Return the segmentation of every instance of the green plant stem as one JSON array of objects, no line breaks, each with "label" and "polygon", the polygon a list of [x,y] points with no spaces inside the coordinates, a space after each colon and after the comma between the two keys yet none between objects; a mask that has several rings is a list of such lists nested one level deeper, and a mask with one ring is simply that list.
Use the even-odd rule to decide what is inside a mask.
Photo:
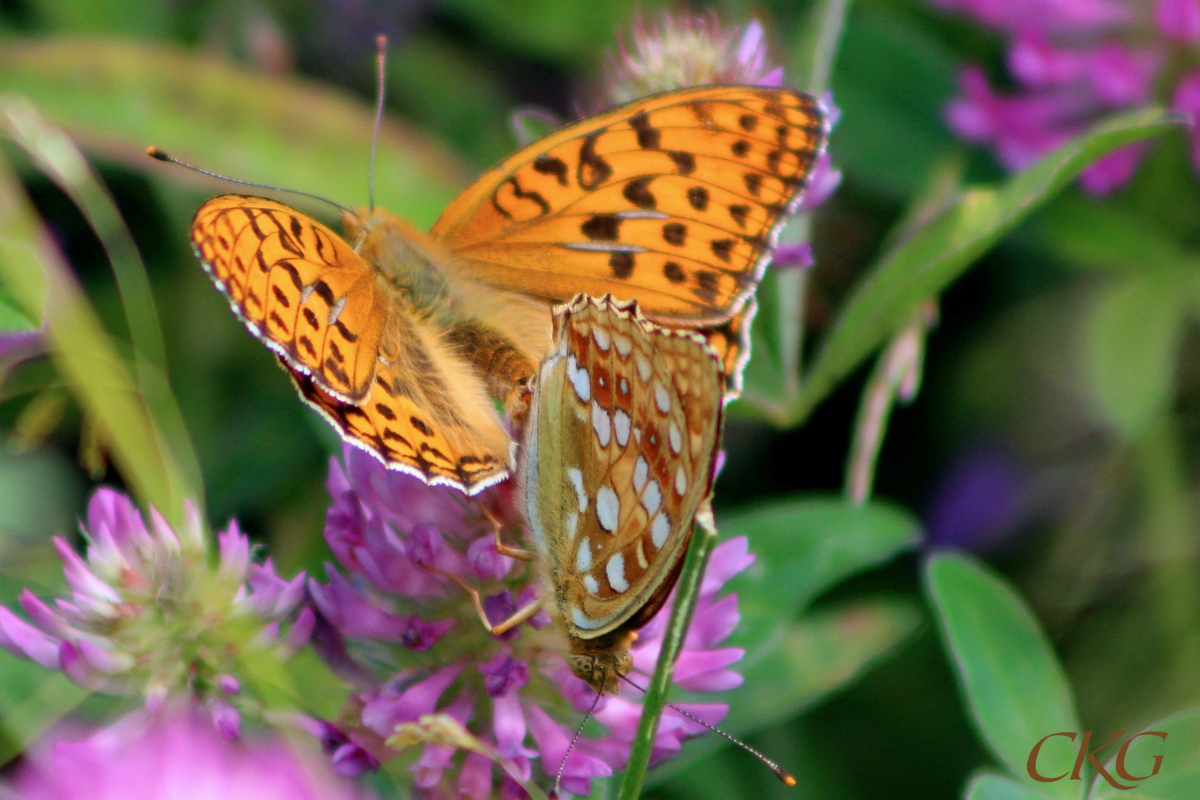
[{"label": "green plant stem", "polygon": [[676,599],[663,641],[655,672],[646,691],[640,723],[631,749],[629,761],[621,782],[618,796],[619,800],[635,800],[639,795],[645,778],[659,720],[666,701],[675,662],[680,652],[698,600],[708,558],[716,544],[717,532],[709,509],[703,509],[697,516],[697,528],[694,532],[676,589]]}]

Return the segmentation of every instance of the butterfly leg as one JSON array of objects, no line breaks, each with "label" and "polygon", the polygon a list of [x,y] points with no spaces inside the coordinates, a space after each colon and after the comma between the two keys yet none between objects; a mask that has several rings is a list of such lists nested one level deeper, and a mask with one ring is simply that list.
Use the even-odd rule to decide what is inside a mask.
[{"label": "butterfly leg", "polygon": [[479,592],[460,577],[429,564],[419,564],[421,568],[442,576],[454,582],[470,595],[481,623],[494,636],[499,636],[531,618],[542,609],[542,598],[536,598],[519,609],[501,622],[494,624],[489,619],[483,606]]},{"label": "butterfly leg", "polygon": [[504,544],[501,538],[502,524],[488,509],[484,508],[484,513],[493,526],[496,550],[500,554],[514,558],[519,560],[528,562],[533,560],[533,555],[529,552],[523,549],[510,547]]}]

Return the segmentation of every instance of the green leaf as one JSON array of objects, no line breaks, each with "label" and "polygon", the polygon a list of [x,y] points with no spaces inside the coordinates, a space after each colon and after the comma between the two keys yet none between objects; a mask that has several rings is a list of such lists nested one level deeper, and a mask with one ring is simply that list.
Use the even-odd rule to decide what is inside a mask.
[{"label": "green leaf", "polygon": [[941,292],[990,247],[1096,159],[1127,143],[1169,131],[1180,121],[1176,115],[1161,109],[1149,109],[1121,115],[1102,123],[1063,146],[996,188],[974,188],[963,192],[957,201],[887,253],[871,270],[847,302],[806,377],[799,400],[784,422],[794,424],[803,420],[812,408],[906,320],[918,303]]},{"label": "green leaf", "polygon": [[[1075,798],[1081,795],[1079,782],[1065,781],[1035,785],[1027,772],[1027,760],[1034,745],[1051,733],[1081,731],[1067,679],[1039,625],[1015,591],[1002,578],[972,558],[945,554],[932,557],[926,565],[923,583],[937,617],[943,642],[956,670],[962,693],[984,742],[1012,776],[1056,798]],[[1071,771],[1078,748],[1064,737],[1055,737],[1043,745],[1038,761],[1039,773],[1049,776]]]},{"label": "green leaf", "polygon": [[[731,711],[720,727],[734,736],[744,737],[764,727],[779,723],[816,704],[829,694],[847,686],[917,631],[922,619],[921,609],[908,600],[878,599],[848,603],[809,614],[797,622],[788,623],[763,656],[754,665],[742,670],[740,662],[732,667],[744,675],[746,683],[731,692],[705,697],[705,701],[727,703]],[[718,736],[709,735],[687,745],[679,756],[652,771],[645,785],[657,785],[682,772],[728,743]]]},{"label": "green leaf", "polygon": [[798,497],[761,504],[752,510],[722,515],[719,522],[723,538],[748,535],[750,551],[756,558],[755,563],[728,583],[727,590],[738,594],[741,620],[728,644],[747,649],[747,668],[766,653],[771,641],[788,622],[818,594],[852,574],[883,563],[919,542],[919,523],[903,510],[878,502],[855,508],[839,498]]},{"label": "green leaf", "polygon": [[1142,272],[1150,268],[1166,268],[1197,269],[1200,265],[1200,257],[1185,251],[1167,230],[1117,205],[1086,199],[1075,192],[1065,194],[1048,207],[1043,220],[1044,238],[1053,251],[1073,265],[1096,269],[1129,272]]},{"label": "green leaf", "polygon": [[1006,777],[992,773],[984,773],[974,777],[967,787],[964,792],[964,800],[1047,800],[1047,795]]},{"label": "green leaf", "polygon": [[1195,281],[1193,270],[1157,270],[1146,274],[1134,275],[1104,288],[1086,318],[1083,341],[1085,377],[1103,419],[1129,439],[1136,439],[1159,414],[1166,409],[1174,393],[1175,377],[1186,309],[1189,303],[1188,284]]},{"label": "green leaf", "polygon": [[[236,68],[220,60],[177,49],[125,43],[74,39],[8,43],[0,52],[0,87],[28,96],[50,120],[85,145],[136,168],[181,181],[200,183],[211,192],[231,191],[229,185],[201,178],[176,166],[160,164],[144,155],[150,144],[197,165],[238,178],[316,193],[347,205],[365,204],[373,108],[333,89],[297,79],[268,77]],[[375,179],[378,204],[420,225],[430,224],[468,179],[460,165],[439,145],[389,120],[381,132]],[[292,197],[289,202],[328,214],[326,207]]]},{"label": "green leaf", "polygon": [[956,58],[925,28],[879,4],[859,4],[851,13],[832,80],[833,95],[843,112],[831,149],[838,163],[846,168],[857,181],[886,194],[908,196],[917,192],[934,163],[957,145],[943,123],[942,108],[955,92]]},{"label": "green leaf", "polygon": [[1112,798],[1136,798],[1140,800],[1195,800],[1200,789],[1200,709],[1190,709],[1149,725],[1143,730],[1167,733],[1167,739],[1150,736],[1141,736],[1130,743],[1124,760],[1125,772],[1136,777],[1149,776],[1154,767],[1155,757],[1162,755],[1161,766],[1158,773],[1141,781],[1124,780],[1116,770],[1117,754],[1113,755],[1105,769],[1119,784],[1136,786],[1132,791],[1114,788],[1100,775],[1096,776],[1090,797],[1094,800],[1108,800]]}]

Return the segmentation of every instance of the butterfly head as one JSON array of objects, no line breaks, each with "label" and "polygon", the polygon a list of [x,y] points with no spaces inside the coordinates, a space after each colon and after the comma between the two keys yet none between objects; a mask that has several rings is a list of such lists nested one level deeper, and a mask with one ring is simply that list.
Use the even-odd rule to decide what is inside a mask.
[{"label": "butterfly head", "polygon": [[600,695],[614,695],[619,692],[621,679],[629,673],[633,666],[633,659],[629,649],[638,636],[635,631],[618,631],[611,636],[592,641],[571,637],[571,652],[568,658],[568,664],[573,674],[585,682]]}]

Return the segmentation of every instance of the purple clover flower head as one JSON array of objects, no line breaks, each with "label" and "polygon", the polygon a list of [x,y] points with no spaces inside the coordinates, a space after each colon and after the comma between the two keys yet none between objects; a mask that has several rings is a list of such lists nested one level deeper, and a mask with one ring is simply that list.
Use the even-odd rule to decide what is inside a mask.
[{"label": "purple clover flower head", "polygon": [[741,28],[723,28],[714,12],[698,16],[664,14],[657,23],[638,17],[627,40],[621,38],[616,53],[610,55],[605,67],[606,78],[605,105],[617,105],[645,96],[675,89],[712,84],[739,84],[778,87],[783,86],[783,68],[770,63],[763,26],[756,19]]},{"label": "purple clover flower head", "polygon": [[[306,725],[322,743],[340,774],[356,774],[415,746],[422,750],[410,768],[414,782],[430,797],[522,796],[530,779],[550,785],[577,725],[596,699],[594,691],[569,671],[565,636],[544,610],[500,636],[492,636],[481,623],[471,588],[491,621],[498,621],[547,592],[530,563],[497,554],[493,520],[501,526],[501,539],[514,546],[521,530],[511,509],[511,490],[501,485],[472,498],[395,473],[348,446],[344,451],[347,467],[333,463],[329,483],[333,499],[325,531],[342,570],[329,567],[327,583],[309,580],[309,593],[318,615],[314,637],[321,651],[340,672],[352,665],[360,687],[336,724],[310,719]],[[675,673],[678,686],[699,695],[740,686],[741,677],[730,669],[744,655],[740,649],[721,646],[739,621],[737,597],[721,594],[726,582],[754,562],[743,537],[715,547],[701,590],[698,608]],[[626,685],[618,695],[601,699],[595,715],[606,734],[580,739],[565,766],[562,786],[570,794],[588,795],[592,780],[624,767],[641,712],[641,693]],[[671,600],[634,642],[632,681],[645,686],[654,670]],[[676,755],[685,739],[705,733],[703,727],[668,710],[656,741],[656,761]],[[705,721],[717,722],[728,712],[725,704],[700,702],[686,707]],[[416,623],[429,629],[418,657],[404,636]],[[377,490],[386,480],[406,506]]]},{"label": "purple clover flower head", "polygon": [[[1163,67],[1181,47],[1200,41],[1200,0],[1159,0],[1153,3],[1135,3],[1118,0],[929,0],[938,7],[968,15],[1009,37],[1007,65],[1018,87],[1004,95],[994,91],[981,70],[968,66],[960,76],[961,94],[945,109],[948,126],[963,139],[990,148],[1003,166],[1014,171],[1022,169],[1113,112],[1143,107],[1156,103],[1166,105],[1186,90],[1187,76],[1162,82]],[[1080,185],[1089,193],[1101,197],[1121,189],[1132,179],[1147,148],[1142,145],[1130,145],[1098,161],[1080,176]]]},{"label": "purple clover flower head", "polygon": [[195,708],[185,705],[169,707],[158,714],[136,713],[85,737],[65,735],[33,747],[0,794],[14,800],[158,800],[169,797],[186,797],[192,800],[366,800],[368,795],[338,777],[311,757],[278,738],[250,738],[234,743],[217,731]]},{"label": "purple clover flower head", "polygon": [[[93,690],[142,696],[149,711],[162,708],[170,696],[190,696],[209,705],[214,722],[224,735],[236,736],[240,730],[240,714],[234,704],[241,687],[235,676],[237,657],[249,648],[273,648],[285,655],[304,643],[316,617],[303,611],[305,576],[287,582],[276,575],[269,561],[258,565],[252,560],[250,542],[233,523],[218,535],[219,558],[215,569],[208,565],[208,548],[198,511],[188,503],[183,526],[175,530],[153,509],[149,526],[126,495],[103,487],[92,496],[82,532],[88,548],[82,557],[64,539],[56,538],[53,543],[63,563],[69,595],[49,605],[25,589],[18,600],[29,622],[0,606],[0,646],[49,669],[61,670],[70,680]],[[262,629],[253,643],[232,638],[234,629],[244,629],[248,619]],[[276,644],[280,624],[290,624],[288,644]]]}]

